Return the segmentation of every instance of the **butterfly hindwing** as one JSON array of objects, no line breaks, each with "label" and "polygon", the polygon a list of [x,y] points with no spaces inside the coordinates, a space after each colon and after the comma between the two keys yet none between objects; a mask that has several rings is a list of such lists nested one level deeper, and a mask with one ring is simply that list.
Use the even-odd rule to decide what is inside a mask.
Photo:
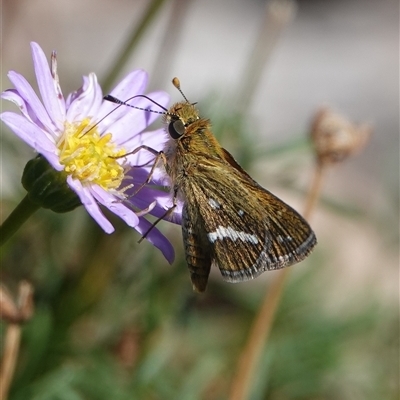
[{"label": "butterfly hindwing", "polygon": [[194,289],[199,292],[203,292],[206,288],[211,266],[211,255],[209,249],[209,244],[207,238],[202,234],[202,230],[200,229],[201,223],[197,218],[200,215],[188,212],[188,203],[186,203],[183,208],[182,213],[182,229],[186,260],[190,273],[192,284]]}]

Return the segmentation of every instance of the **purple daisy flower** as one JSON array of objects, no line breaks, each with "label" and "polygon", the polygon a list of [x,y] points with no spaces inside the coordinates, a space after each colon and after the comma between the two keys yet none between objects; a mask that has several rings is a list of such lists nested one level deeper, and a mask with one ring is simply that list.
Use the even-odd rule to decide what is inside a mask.
[{"label": "purple daisy flower", "polygon": [[[113,232],[114,228],[101,211],[99,204],[104,206],[124,220],[129,225],[142,234],[146,233],[152,224],[142,217],[148,212],[161,218],[172,204],[170,193],[164,188],[166,178],[161,168],[152,177],[152,182],[132,197],[127,194],[134,192],[136,187],[144,182],[148,176],[154,155],[144,150],[129,155],[135,149],[144,144],[158,151],[162,149],[167,139],[164,129],[143,132],[157,118],[158,114],[119,106],[103,100],[103,95],[95,74],[83,77],[83,86],[65,99],[60,88],[57,72],[56,54],[52,52],[51,69],[42,50],[37,43],[32,42],[31,46],[35,73],[42,101],[38,97],[31,86],[24,77],[11,70],[8,75],[15,88],[4,91],[1,97],[14,103],[19,107],[22,115],[12,112],[3,112],[0,117],[11,129],[18,136],[45,158],[56,171],[63,171],[67,176],[67,184],[77,195],[88,212],[107,234]],[[143,93],[147,82],[147,74],[141,70],[135,70],[126,76],[111,93],[114,97],[124,100]],[[146,236],[147,240],[160,249],[169,262],[173,262],[174,252],[171,243],[154,227]],[[158,91],[147,95],[163,106],[167,105],[170,97],[164,92]],[[141,97],[133,99],[130,103],[138,107],[149,109],[155,105],[150,101]],[[180,223],[180,211],[177,207],[169,218],[172,222]]]}]

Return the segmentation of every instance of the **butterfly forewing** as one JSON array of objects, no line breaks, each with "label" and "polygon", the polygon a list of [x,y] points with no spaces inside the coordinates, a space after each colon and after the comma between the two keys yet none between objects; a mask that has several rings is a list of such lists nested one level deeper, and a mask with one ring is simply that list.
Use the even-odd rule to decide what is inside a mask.
[{"label": "butterfly forewing", "polygon": [[[193,172],[198,178],[189,186],[185,185],[185,191],[187,211],[184,216],[185,226],[190,226],[194,236],[183,234],[190,243],[194,242],[198,248],[206,249],[210,257],[205,264],[201,257],[189,267],[191,271],[195,269],[205,272],[209,270],[209,262],[218,266],[225,280],[232,282],[237,282],[255,278],[264,271],[285,267],[303,259],[315,244],[315,236],[308,224],[297,212],[257,184],[246,174],[242,174],[236,167],[236,162],[221,166],[215,159],[212,164],[198,163]],[[231,198],[235,201],[226,201]]]}]

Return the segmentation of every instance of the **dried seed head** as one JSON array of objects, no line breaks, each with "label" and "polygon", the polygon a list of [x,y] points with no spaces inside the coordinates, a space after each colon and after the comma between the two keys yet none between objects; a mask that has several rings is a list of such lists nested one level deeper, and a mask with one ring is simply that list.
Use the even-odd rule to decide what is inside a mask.
[{"label": "dried seed head", "polygon": [[27,281],[22,281],[19,286],[19,291],[18,298],[17,302],[14,301],[10,293],[3,284],[0,288],[0,317],[1,319],[10,323],[18,324],[24,322],[28,320],[32,317],[33,313],[33,288]]},{"label": "dried seed head", "polygon": [[312,123],[311,130],[311,136],[315,149],[318,163],[323,164],[331,164],[340,162],[360,152],[365,146],[369,139],[372,132],[372,127],[366,124],[358,125],[352,123],[342,116],[327,108],[321,108],[316,114]]},{"label": "dried seed head", "polygon": [[33,297],[34,291],[32,285],[26,281],[22,281],[19,286],[18,303],[20,314],[20,318],[21,322],[28,321],[32,316],[34,312],[34,304]]},{"label": "dried seed head", "polygon": [[0,318],[5,321],[12,322],[18,320],[19,315],[19,311],[11,295],[3,284],[0,288]]}]

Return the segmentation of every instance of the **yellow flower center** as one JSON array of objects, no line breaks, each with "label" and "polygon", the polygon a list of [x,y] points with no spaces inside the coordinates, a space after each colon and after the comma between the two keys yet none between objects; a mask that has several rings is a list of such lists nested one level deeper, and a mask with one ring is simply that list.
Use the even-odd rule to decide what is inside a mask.
[{"label": "yellow flower center", "polygon": [[115,144],[111,142],[112,138],[112,134],[110,133],[100,136],[96,126],[89,126],[90,120],[87,118],[79,123],[66,123],[64,133],[58,144],[59,154],[59,161],[65,167],[65,171],[76,179],[79,179],[83,185],[88,184],[96,184],[107,190],[119,189],[124,176],[125,169],[117,161],[116,157],[122,156],[127,153],[123,148],[117,149]]}]

